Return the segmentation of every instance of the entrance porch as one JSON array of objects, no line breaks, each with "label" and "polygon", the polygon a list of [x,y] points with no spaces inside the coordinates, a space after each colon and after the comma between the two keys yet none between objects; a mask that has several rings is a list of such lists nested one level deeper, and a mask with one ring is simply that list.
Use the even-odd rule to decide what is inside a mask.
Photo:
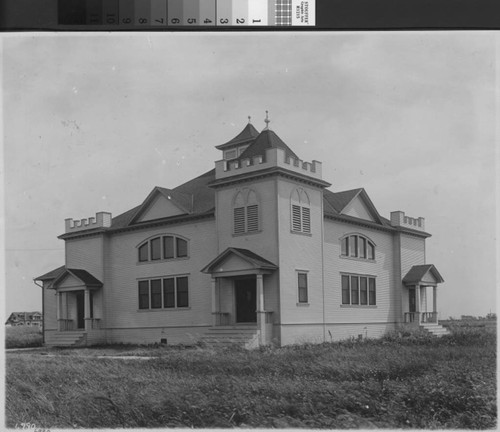
[{"label": "entrance porch", "polygon": [[408,295],[409,303],[408,307],[409,311],[404,313],[404,323],[414,323],[419,326],[422,323],[438,323],[437,298],[437,286],[432,286],[432,311],[428,311],[427,295],[428,291],[428,286],[422,285],[416,285],[408,288]]},{"label": "entrance porch", "polygon": [[58,326],[57,331],[45,342],[49,345],[68,346],[85,345],[102,341],[105,333],[101,330],[102,312],[102,283],[85,270],[75,269],[67,269],[53,282],[53,287],[56,291],[56,313]]},{"label": "entrance porch", "polygon": [[266,307],[266,294],[271,288],[272,275],[277,268],[274,264],[246,249],[228,248],[203,269],[203,272],[211,274],[212,320],[212,326],[204,339],[210,341],[225,339],[225,343],[239,343],[249,348],[269,344],[273,337],[273,311]]},{"label": "entrance porch", "polygon": [[[442,334],[442,329],[439,325],[438,320],[437,284],[445,282],[435,267],[431,264],[423,265],[413,266],[403,279],[403,283],[406,288],[406,296],[407,300],[403,306],[404,320],[404,324],[413,327],[421,327],[435,334]],[[428,299],[429,288],[432,288],[432,310],[430,310]]]}]

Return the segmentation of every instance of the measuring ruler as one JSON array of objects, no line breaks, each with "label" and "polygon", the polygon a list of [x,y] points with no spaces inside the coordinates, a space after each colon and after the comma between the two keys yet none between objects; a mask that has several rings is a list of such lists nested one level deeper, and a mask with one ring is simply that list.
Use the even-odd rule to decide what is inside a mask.
[{"label": "measuring ruler", "polygon": [[58,0],[58,24],[65,26],[82,26],[99,27],[110,30],[133,29],[154,29],[184,27],[237,27],[260,26],[315,26],[315,0]]}]

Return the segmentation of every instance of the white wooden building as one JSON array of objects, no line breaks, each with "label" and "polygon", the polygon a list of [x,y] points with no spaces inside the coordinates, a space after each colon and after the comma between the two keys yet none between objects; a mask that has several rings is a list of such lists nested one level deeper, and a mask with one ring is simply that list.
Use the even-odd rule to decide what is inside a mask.
[{"label": "white wooden building", "polygon": [[89,345],[99,343],[147,343],[190,344],[199,342],[240,343],[249,347],[272,343],[279,345],[379,336],[404,325],[424,326],[437,333],[441,331],[437,322],[438,283],[444,282],[435,266],[425,261],[425,241],[430,235],[425,230],[424,219],[410,217],[401,211],[392,212],[389,219],[380,215],[364,189],[333,192],[323,175],[321,161],[304,161],[268,127],[259,132],[249,122],[238,136],[217,147],[223,153],[211,171],[172,189],[155,187],[140,205],[118,216],[103,212],[84,220],[66,219],[66,232],[58,237],[65,242],[66,262],[62,266],[35,279],[43,283],[43,305],[45,340],[48,345]]}]

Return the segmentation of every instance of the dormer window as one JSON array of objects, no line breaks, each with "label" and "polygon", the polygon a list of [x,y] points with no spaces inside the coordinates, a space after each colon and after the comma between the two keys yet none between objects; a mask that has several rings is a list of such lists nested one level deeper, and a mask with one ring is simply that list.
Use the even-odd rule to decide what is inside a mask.
[{"label": "dormer window", "polygon": [[186,239],[172,235],[165,235],[161,236],[155,237],[146,241],[138,247],[138,262],[145,262],[165,260],[188,257],[188,242]]},{"label": "dormer window", "polygon": [[356,234],[352,234],[346,236],[341,239],[341,256],[361,259],[368,260],[375,260],[375,244],[365,236]]},{"label": "dormer window", "polygon": [[230,150],[226,150],[224,153],[224,159],[228,160],[237,158],[238,156],[238,154],[237,149],[232,149]]}]

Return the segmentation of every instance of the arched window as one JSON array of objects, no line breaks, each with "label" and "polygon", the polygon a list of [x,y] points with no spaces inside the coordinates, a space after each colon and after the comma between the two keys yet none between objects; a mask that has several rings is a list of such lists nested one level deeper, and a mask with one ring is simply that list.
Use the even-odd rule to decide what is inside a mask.
[{"label": "arched window", "polygon": [[146,262],[184,258],[188,257],[188,241],[181,237],[173,235],[161,235],[147,240],[138,246],[138,262]]},{"label": "arched window", "polygon": [[369,239],[365,236],[358,234],[350,234],[341,238],[341,257],[349,257],[362,259],[369,260],[375,260],[375,244]]},{"label": "arched window", "polygon": [[258,232],[260,228],[259,215],[259,201],[255,191],[248,189],[244,189],[237,192],[233,200],[233,234],[245,234]]},{"label": "arched window", "polygon": [[302,188],[298,188],[293,191],[291,195],[291,232],[311,234],[310,202],[308,195]]}]

